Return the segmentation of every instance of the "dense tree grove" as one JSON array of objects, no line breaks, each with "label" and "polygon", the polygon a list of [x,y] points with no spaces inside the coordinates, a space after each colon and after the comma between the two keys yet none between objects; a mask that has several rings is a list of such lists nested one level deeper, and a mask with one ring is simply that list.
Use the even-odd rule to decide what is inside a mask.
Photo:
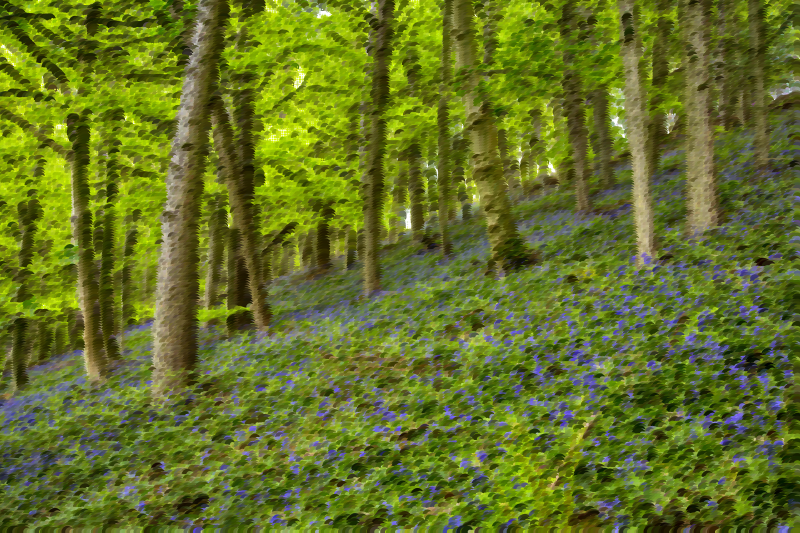
[{"label": "dense tree grove", "polygon": [[108,379],[124,347],[124,328],[154,318],[153,393],[158,398],[178,392],[193,381],[199,325],[227,324],[229,334],[246,327],[269,333],[272,317],[269,288],[272,279],[306,267],[317,277],[336,269],[361,268],[364,299],[382,291],[381,248],[404,237],[449,259],[454,254],[449,229],[455,221],[481,214],[491,250],[487,270],[499,275],[542,263],[520,236],[512,209],[520,200],[553,186],[574,191],[576,213],[591,213],[594,196],[615,184],[611,162],[630,157],[633,172],[631,198],[640,266],[660,257],[650,184],[668,139],[686,147],[685,234],[693,238],[720,224],[714,145],[715,133],[750,124],[755,130],[754,179],[765,179],[770,168],[767,111],[773,100],[796,85],[796,7],[788,0],[574,1],[364,0],[170,0],[94,2],[0,0],[0,164],[4,177],[0,205],[5,221],[0,239],[0,324],[14,391],[28,384],[27,366],[67,348],[82,349],[87,377],[99,387]]}]

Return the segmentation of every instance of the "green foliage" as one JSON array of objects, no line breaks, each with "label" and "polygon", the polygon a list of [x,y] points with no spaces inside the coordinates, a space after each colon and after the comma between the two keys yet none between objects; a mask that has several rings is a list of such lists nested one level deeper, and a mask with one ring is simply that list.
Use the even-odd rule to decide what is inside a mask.
[{"label": "green foliage", "polygon": [[[797,485],[787,446],[800,435],[782,421],[796,337],[792,301],[793,250],[787,232],[791,218],[789,170],[756,187],[721,184],[741,215],[697,243],[684,240],[678,227],[662,225],[670,209],[656,212],[662,250],[672,258],[639,270],[631,268],[632,229],[626,189],[613,191],[599,204],[602,214],[579,218],[547,204],[564,193],[557,190],[520,207],[520,233],[544,252],[542,265],[497,280],[486,278],[472,261],[484,262],[488,253],[476,221],[454,226],[455,258],[445,264],[432,255],[413,255],[407,239],[386,253],[386,291],[363,302],[357,271],[338,272],[316,281],[301,280],[300,275],[278,278],[273,289],[275,320],[269,337],[251,332],[223,341],[218,330],[200,330],[198,380],[192,392],[157,405],[150,397],[151,331],[137,327],[126,336],[127,353],[105,390],[85,386],[81,357],[68,353],[32,370],[31,388],[0,405],[0,491],[0,524],[34,527],[236,527],[271,524],[277,527],[498,527],[511,521],[522,529],[690,523],[729,526],[800,525],[789,495]],[[682,177],[666,171],[654,180],[654,191],[662,206],[682,184]],[[785,146],[788,122],[775,122],[777,159]],[[741,174],[746,168],[725,160],[722,176]]]}]

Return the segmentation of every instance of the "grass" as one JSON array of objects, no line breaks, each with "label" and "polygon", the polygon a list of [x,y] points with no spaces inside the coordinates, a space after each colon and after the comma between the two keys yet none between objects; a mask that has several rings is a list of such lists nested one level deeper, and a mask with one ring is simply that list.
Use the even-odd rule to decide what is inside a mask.
[{"label": "grass", "polygon": [[444,264],[436,254],[413,255],[406,243],[385,252],[385,291],[369,301],[358,301],[362,288],[358,271],[341,272],[310,282],[297,275],[277,279],[271,294],[276,316],[273,336],[249,333],[224,341],[219,331],[202,331],[199,369],[203,381],[190,402],[158,408],[150,404],[151,324],[132,329],[126,337],[125,361],[103,391],[88,389],[79,352],[63,354],[31,370],[31,388],[0,405],[0,527],[228,527],[361,528],[501,529],[575,526],[620,527],[708,525],[799,527],[796,434],[789,431],[787,402],[797,360],[796,235],[792,241],[792,202],[798,150],[790,150],[789,130],[797,131],[797,110],[773,116],[773,156],[783,170],[755,186],[743,181],[752,169],[741,153],[752,153],[750,132],[727,133],[718,145],[720,200],[727,216],[724,225],[697,242],[686,242],[680,234],[684,217],[682,151],[667,152],[663,171],[654,182],[657,232],[665,261],[637,271],[630,260],[635,252],[628,180],[593,197],[598,216],[575,217],[572,193],[556,190],[515,207],[522,235],[542,252],[544,264],[497,280],[483,275],[488,247],[480,219],[454,227],[455,257]]}]

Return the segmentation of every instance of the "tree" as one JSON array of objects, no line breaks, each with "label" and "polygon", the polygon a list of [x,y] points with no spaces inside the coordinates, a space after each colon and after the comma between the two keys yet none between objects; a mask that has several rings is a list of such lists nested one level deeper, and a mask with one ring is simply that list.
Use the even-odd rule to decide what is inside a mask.
[{"label": "tree", "polygon": [[748,0],[748,16],[751,53],[750,51],[753,79],[753,112],[755,127],[755,166],[759,175],[764,176],[769,166],[769,133],[767,115],[765,81],[765,59],[766,51],[764,29],[764,8],[762,0]]},{"label": "tree", "polygon": [[688,138],[686,144],[688,213],[687,220],[687,231],[691,236],[707,231],[718,224],[718,215],[715,162],[714,157],[714,133],[711,117],[709,57],[708,38],[708,13],[710,9],[710,0],[682,0],[679,7],[682,11],[681,22],[684,34],[686,55],[684,59],[686,68],[686,129]]},{"label": "tree", "polygon": [[466,118],[465,130],[470,140],[473,162],[473,178],[477,185],[486,219],[488,237],[491,249],[492,263],[504,271],[512,271],[531,261],[531,255],[519,235],[511,213],[507,189],[502,179],[502,167],[497,146],[497,133],[488,96],[479,90],[478,77],[474,70],[476,63],[472,4],[467,0],[453,0],[453,40],[456,44],[456,78],[463,84]]},{"label": "tree", "polygon": [[639,56],[637,42],[637,27],[634,15],[634,0],[618,0],[621,36],[621,48],[625,77],[625,89],[626,133],[631,151],[633,163],[633,197],[634,217],[638,244],[637,265],[647,264],[647,258],[654,259],[655,251],[653,213],[647,161],[648,153],[646,119],[646,98],[642,85],[641,74],[639,68]]},{"label": "tree", "polygon": [[218,74],[218,64],[223,42],[223,33],[229,10],[227,0],[201,0],[197,8],[197,20],[192,42],[192,54],[186,68],[180,107],[177,114],[177,130],[172,143],[171,162],[166,180],[167,204],[162,216],[162,234],[164,240],[159,261],[153,357],[153,397],[160,400],[193,382],[197,355],[198,243],[199,205],[203,187],[202,176],[210,126],[209,106]]}]

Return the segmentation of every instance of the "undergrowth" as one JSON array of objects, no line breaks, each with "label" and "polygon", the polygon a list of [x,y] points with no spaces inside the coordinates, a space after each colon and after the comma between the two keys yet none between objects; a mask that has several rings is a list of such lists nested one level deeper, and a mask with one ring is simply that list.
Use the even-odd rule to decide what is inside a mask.
[{"label": "undergrowth", "polygon": [[595,214],[577,217],[571,191],[555,190],[514,207],[523,237],[542,252],[542,264],[498,279],[484,275],[488,246],[479,218],[453,227],[454,257],[444,263],[435,251],[415,255],[407,239],[384,254],[384,290],[369,301],[360,300],[360,272],[339,270],[316,280],[304,280],[302,273],[277,279],[271,291],[276,319],[270,335],[248,332],[227,341],[219,330],[200,331],[200,383],[190,396],[160,408],[150,403],[151,323],[129,330],[124,361],[103,390],[87,388],[80,352],[63,354],[31,370],[31,387],[0,407],[0,526],[71,527],[217,526],[447,528],[619,527],[708,525],[798,527],[797,433],[789,433],[787,399],[797,363],[797,236],[791,237],[798,151],[790,146],[789,131],[798,128],[796,110],[773,117],[773,157],[780,171],[762,181],[750,184],[751,135],[741,130],[725,136],[717,147],[723,224],[694,243],[683,239],[684,181],[682,151],[669,151],[653,187],[661,260],[637,271],[628,180],[594,195]]}]

